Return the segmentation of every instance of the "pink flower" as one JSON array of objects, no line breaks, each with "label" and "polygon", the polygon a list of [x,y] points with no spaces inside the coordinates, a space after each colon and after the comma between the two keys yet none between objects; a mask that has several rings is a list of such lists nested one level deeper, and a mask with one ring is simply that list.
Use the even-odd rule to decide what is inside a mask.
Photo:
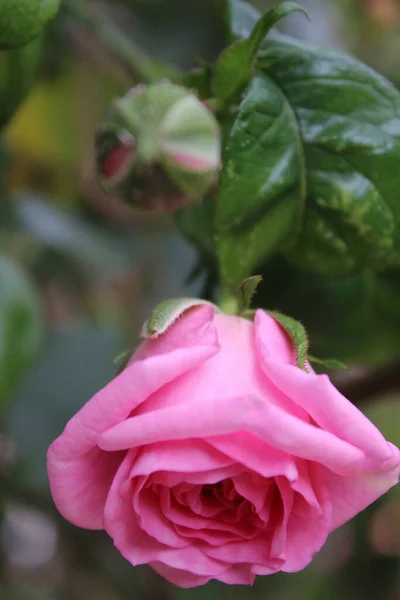
[{"label": "pink flower", "polygon": [[363,414],[336,390],[325,375],[309,374],[295,366],[293,347],[281,327],[261,310],[257,312],[254,323],[238,317],[215,315],[213,306],[204,305],[189,310],[157,339],[144,340],[125,370],[86,404],[49,449],[48,466],[52,495],[62,515],[74,524],[89,529],[105,529],[123,556],[134,565],[148,564],[168,580],[181,587],[195,587],[214,579],[231,584],[252,584],[256,575],[265,575],[279,571],[294,572],[303,569],[324,544],[329,533],[377,499],[399,480],[400,451],[388,442]]}]

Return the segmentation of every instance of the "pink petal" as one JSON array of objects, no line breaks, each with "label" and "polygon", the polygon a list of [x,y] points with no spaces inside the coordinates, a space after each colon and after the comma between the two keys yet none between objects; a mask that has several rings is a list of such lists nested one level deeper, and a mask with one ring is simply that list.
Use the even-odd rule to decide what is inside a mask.
[{"label": "pink petal", "polygon": [[[217,547],[210,547],[204,544],[203,550],[207,555],[215,559],[229,563],[235,564],[242,563],[259,564],[269,566],[271,561],[270,550],[270,532],[260,533],[256,539],[250,540],[246,540],[230,543]],[[283,564],[282,560],[279,564]]]},{"label": "pink petal", "polygon": [[250,396],[230,398],[203,398],[201,402],[193,402],[156,411],[128,419],[98,437],[98,445],[103,449],[109,451],[121,450],[161,441],[195,438],[206,438],[246,431],[265,441],[269,445],[295,456],[322,463],[339,474],[349,474],[359,472],[366,456],[361,450],[338,438],[329,432],[324,431],[295,417],[269,402],[259,398]]},{"label": "pink petal", "polygon": [[[286,554],[287,528],[292,510],[294,498],[294,493],[288,481],[282,477],[278,477],[276,480],[280,494],[280,501],[282,505],[281,516],[280,514],[281,522],[274,522],[274,533],[271,545],[271,556],[275,558],[281,558],[286,559]],[[273,514],[271,518],[275,518]]]},{"label": "pink petal", "polygon": [[204,585],[210,581],[211,576],[205,577],[196,575],[190,572],[172,568],[160,562],[152,562],[150,565],[159,575],[174,585],[183,589],[188,589]]},{"label": "pink petal", "polygon": [[255,575],[251,570],[250,565],[233,564],[234,565],[215,579],[217,579],[222,582],[231,585],[253,585],[255,579]]},{"label": "pink petal", "polygon": [[306,501],[306,495],[297,495],[295,501],[287,527],[287,535],[285,553],[285,563],[282,567],[282,571],[289,572],[297,572],[306,567],[312,560],[314,556],[326,542],[332,515],[332,504],[321,473],[327,469],[316,464],[311,464],[309,468],[309,480],[315,493],[315,499],[312,504]]},{"label": "pink petal", "polygon": [[173,548],[183,548],[190,545],[190,541],[179,535],[173,525],[165,516],[161,509],[159,495],[150,488],[138,490],[134,495],[134,499],[133,506],[141,528],[144,531],[150,536],[163,544]]},{"label": "pink petal", "polygon": [[131,358],[130,363],[160,354],[168,354],[176,349],[191,348],[201,346],[213,347],[219,349],[219,343],[217,331],[215,324],[215,306],[208,304],[196,306],[188,310],[164,333],[156,338],[146,338],[138,348]]},{"label": "pink petal", "polygon": [[209,444],[238,463],[243,465],[247,468],[261,475],[265,478],[274,477],[278,475],[283,475],[290,480],[295,480],[298,474],[296,464],[293,457],[277,449],[267,445],[263,440],[247,432],[239,432],[234,434],[218,437],[212,437],[207,440]]},{"label": "pink petal", "polygon": [[211,471],[232,465],[235,462],[229,457],[224,455],[207,443],[201,440],[177,440],[168,442],[160,442],[146,446],[140,449],[132,471],[131,476],[148,475],[158,471],[166,471],[184,473]]},{"label": "pink petal", "polygon": [[330,531],[335,529],[353,517],[375,501],[381,496],[398,483],[400,472],[400,454],[399,450],[390,444],[393,454],[395,465],[391,469],[374,472],[364,472],[352,477],[341,477],[336,474],[330,472],[322,467],[318,467],[321,471],[321,476],[332,504],[332,516],[330,524]]},{"label": "pink petal", "polygon": [[[117,377],[91,399],[70,421],[62,434],[51,446],[48,452],[48,470],[52,495],[59,511],[67,519],[78,526],[94,529],[102,529],[102,514],[107,491],[116,469],[121,459],[121,455],[113,457],[96,449],[98,435],[127,418],[131,412],[157,390],[184,373],[193,369],[216,354],[219,349],[216,329],[213,323],[213,308],[209,306],[202,306],[187,312],[182,318],[185,323],[184,332],[180,322],[172,327],[161,339],[150,342],[154,355],[132,363]],[[179,340],[184,344],[183,349],[178,346]]]},{"label": "pink petal", "polygon": [[297,461],[298,467],[298,471],[299,475],[297,479],[291,483],[292,489],[300,494],[308,504],[314,508],[317,512],[322,513],[324,508],[321,506],[314,489],[313,484],[311,480],[309,470],[311,465],[305,461],[300,460]]},{"label": "pink petal", "polygon": [[251,568],[252,573],[256,575],[269,575],[274,574],[281,570],[282,566],[284,562],[283,560],[274,559],[270,561],[269,566],[261,565],[253,565]]},{"label": "pink petal", "polygon": [[285,553],[285,563],[280,569],[285,572],[297,572],[305,568],[312,560],[314,556],[322,547],[326,541],[328,533],[327,524],[323,517],[316,515],[314,511],[310,508],[309,516],[305,517],[292,513],[291,517],[287,526],[287,537]]},{"label": "pink petal", "polygon": [[253,473],[245,472],[233,478],[233,483],[235,488],[240,495],[251,502],[257,513],[262,510],[269,492],[272,482],[266,481]]},{"label": "pink petal", "polygon": [[121,494],[121,489],[129,478],[135,454],[132,450],[121,464],[112,484],[106,503],[104,511],[104,528],[113,540],[115,545],[122,555],[133,565],[156,563],[161,562],[171,567],[188,571],[198,575],[211,577],[226,571],[227,565],[223,563],[205,555],[200,549],[193,546],[180,549],[172,548],[159,542],[142,530],[137,520],[128,493]]},{"label": "pink petal", "polygon": [[377,468],[391,457],[391,452],[385,439],[375,426],[349,401],[334,387],[326,375],[315,375],[307,373],[296,367],[280,364],[274,360],[268,360],[263,357],[263,366],[267,375],[277,387],[305,410],[322,429],[355,446],[364,452],[367,459],[366,468]]},{"label": "pink petal", "polygon": [[238,541],[238,539],[250,539],[255,535],[253,531],[253,536],[241,534],[234,534],[226,530],[226,528],[221,528],[221,531],[212,530],[205,528],[194,530],[180,526],[177,526],[177,530],[181,535],[194,543],[198,540],[205,542],[211,546],[220,546],[227,543]]},{"label": "pink petal", "polygon": [[286,332],[278,322],[262,310],[257,310],[254,321],[256,344],[257,348],[262,350],[263,355],[280,363],[291,365],[295,365],[296,356],[294,346]]}]

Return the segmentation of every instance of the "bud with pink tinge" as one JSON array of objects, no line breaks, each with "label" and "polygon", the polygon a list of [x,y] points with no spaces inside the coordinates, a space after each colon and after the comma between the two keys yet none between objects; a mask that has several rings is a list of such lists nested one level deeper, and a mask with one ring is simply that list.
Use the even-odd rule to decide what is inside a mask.
[{"label": "bud with pink tinge", "polygon": [[214,185],[220,166],[221,145],[219,125],[211,111],[188,89],[166,82],[146,86],[138,86],[114,102],[107,119],[98,129],[96,139],[96,148],[99,179],[102,188],[109,193],[117,195],[138,209],[173,211],[190,202],[201,198]]}]

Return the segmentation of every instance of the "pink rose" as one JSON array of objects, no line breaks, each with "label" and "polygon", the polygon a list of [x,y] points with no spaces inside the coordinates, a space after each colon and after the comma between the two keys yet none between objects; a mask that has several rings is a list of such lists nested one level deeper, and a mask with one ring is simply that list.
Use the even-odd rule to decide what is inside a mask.
[{"label": "pink rose", "polygon": [[63,517],[82,528],[106,530],[123,556],[134,565],[148,564],[168,580],[181,587],[194,587],[215,579],[231,584],[252,584],[256,575],[302,570],[325,543],[328,534],[382,495],[399,480],[400,451],[388,442],[363,414],[335,389],[327,376],[304,372],[295,366],[294,348],[282,328],[261,310],[257,311],[254,323],[238,317],[215,314],[212,305],[191,308],[159,338],[144,340],[125,370],[85,405],[49,449],[48,466],[52,495]]}]

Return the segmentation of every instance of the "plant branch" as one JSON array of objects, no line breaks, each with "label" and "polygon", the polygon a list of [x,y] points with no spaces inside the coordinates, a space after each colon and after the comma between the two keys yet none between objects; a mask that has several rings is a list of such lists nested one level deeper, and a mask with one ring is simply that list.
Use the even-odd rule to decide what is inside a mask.
[{"label": "plant branch", "polygon": [[178,79],[180,74],[170,65],[155,61],[152,59],[114,24],[107,20],[100,18],[97,9],[95,16],[83,0],[64,0],[62,5],[63,9],[71,18],[77,22],[106,47],[124,63],[128,66],[132,74],[143,83],[151,83],[163,78]]}]

